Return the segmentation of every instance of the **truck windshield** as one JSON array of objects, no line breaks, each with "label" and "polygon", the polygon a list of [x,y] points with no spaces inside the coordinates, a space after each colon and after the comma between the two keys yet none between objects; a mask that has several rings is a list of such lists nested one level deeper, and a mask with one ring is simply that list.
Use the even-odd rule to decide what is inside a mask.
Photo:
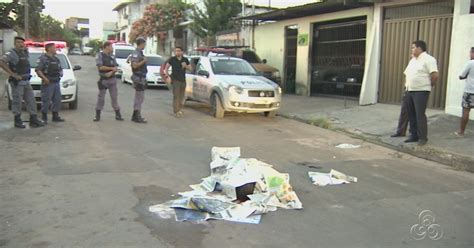
[{"label": "truck windshield", "polygon": [[115,57],[119,59],[125,59],[135,50],[129,49],[116,49],[115,52]]},{"label": "truck windshield", "polygon": [[147,66],[161,66],[165,61],[162,57],[150,56],[147,57],[147,63],[146,61]]},{"label": "truck windshield", "polygon": [[242,59],[243,59],[250,63],[262,63],[261,59],[260,58],[255,52],[251,51],[243,51],[242,55]]},{"label": "truck windshield", "polygon": [[256,71],[255,70],[248,62],[239,60],[224,58],[226,59],[211,59],[211,63],[213,70],[215,74],[226,75],[257,75]]}]

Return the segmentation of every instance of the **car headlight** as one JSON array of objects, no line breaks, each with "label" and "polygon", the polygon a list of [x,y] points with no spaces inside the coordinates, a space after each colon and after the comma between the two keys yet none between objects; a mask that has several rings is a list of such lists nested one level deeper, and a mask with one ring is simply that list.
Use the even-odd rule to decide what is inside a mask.
[{"label": "car headlight", "polygon": [[277,87],[277,92],[280,94],[282,94],[282,88],[281,87]]},{"label": "car headlight", "polygon": [[71,79],[67,79],[69,80],[65,80],[62,84],[63,88],[67,88],[67,87],[76,85],[76,81],[75,81]]},{"label": "car headlight", "polygon": [[229,92],[232,91],[237,93],[238,94],[242,94],[243,92],[243,88],[242,88],[238,86],[233,85],[228,88]]}]

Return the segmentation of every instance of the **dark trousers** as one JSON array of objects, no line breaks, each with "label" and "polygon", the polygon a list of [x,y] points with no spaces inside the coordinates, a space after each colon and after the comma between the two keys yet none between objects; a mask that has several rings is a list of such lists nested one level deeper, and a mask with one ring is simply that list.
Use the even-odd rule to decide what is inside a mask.
[{"label": "dark trousers", "polygon": [[146,77],[141,77],[133,75],[132,78],[133,85],[135,89],[135,94],[133,107],[134,111],[141,111],[145,96],[145,91],[147,84],[147,82]]},{"label": "dark trousers", "polygon": [[58,81],[56,82],[51,81],[50,83],[46,85],[42,85],[41,91],[42,101],[42,112],[44,113],[48,113],[50,108],[51,102],[52,104],[51,111],[54,112],[59,112],[59,111],[61,107],[61,100],[62,96],[61,95],[60,84]]},{"label": "dark trousers", "polygon": [[429,91],[408,91],[407,107],[408,111],[409,120],[411,136],[412,138],[427,141],[427,132],[428,134],[426,111],[427,105],[430,93]]},{"label": "dark trousers", "polygon": [[186,82],[174,81],[172,82],[173,96],[173,107],[174,113],[178,113],[183,108],[186,85]]},{"label": "dark trousers", "polygon": [[[408,125],[408,119],[409,121],[408,114],[408,95],[406,90],[403,95],[402,103],[401,108],[398,124],[396,133],[403,136],[407,134],[406,133]],[[411,129],[410,132],[412,132]]]}]

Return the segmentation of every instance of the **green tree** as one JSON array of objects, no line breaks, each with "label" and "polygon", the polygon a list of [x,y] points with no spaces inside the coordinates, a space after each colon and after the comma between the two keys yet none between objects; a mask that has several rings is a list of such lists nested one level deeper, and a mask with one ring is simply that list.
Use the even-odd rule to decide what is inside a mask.
[{"label": "green tree", "polygon": [[23,7],[19,4],[19,0],[13,0],[12,2],[4,3],[0,2],[0,17],[2,21],[3,22],[11,26],[15,26],[15,20],[20,8]]},{"label": "green tree", "polygon": [[242,4],[240,0],[204,0],[203,3],[204,6],[194,6],[193,11],[191,18],[193,21],[191,28],[198,36],[202,38],[214,36],[217,32],[226,30],[231,29],[236,27],[236,23],[230,19],[237,16],[241,11]]},{"label": "green tree", "polygon": [[[12,2],[6,3],[0,3],[0,15],[3,21],[8,24],[14,27],[15,30],[24,32],[24,20],[25,14],[23,1],[17,0],[13,0]],[[41,28],[40,30],[41,17],[41,13],[44,8],[43,0],[27,0],[29,8],[28,7],[29,19],[29,32],[30,36],[35,38],[40,36]]]},{"label": "green tree", "polygon": [[39,36],[37,38],[40,40],[59,40],[63,39],[63,33],[64,31],[61,22],[55,19],[49,15],[41,15]]},{"label": "green tree", "polygon": [[92,47],[93,49],[92,54],[94,54],[98,53],[101,49],[101,47],[103,43],[100,39],[94,39],[90,40],[87,44],[88,47]]},{"label": "green tree", "polygon": [[171,29],[175,29],[178,25],[178,24],[184,20],[184,11],[189,5],[185,3],[181,0],[170,0],[168,4],[153,4],[146,7],[142,18],[139,19],[133,23],[131,31],[129,35],[129,42],[133,43],[137,37],[141,36],[144,37],[152,37],[156,35],[160,37],[166,37],[161,34]]},{"label": "green tree", "polygon": [[62,40],[66,41],[70,49],[75,47],[75,44],[79,44],[80,45],[82,41],[81,40],[79,36],[74,31],[67,29],[63,29],[62,36]]}]

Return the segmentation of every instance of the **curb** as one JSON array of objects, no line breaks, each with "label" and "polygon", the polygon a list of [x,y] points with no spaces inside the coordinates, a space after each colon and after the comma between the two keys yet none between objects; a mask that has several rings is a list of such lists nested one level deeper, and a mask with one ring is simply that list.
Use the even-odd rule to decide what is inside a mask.
[{"label": "curb", "polygon": [[351,137],[378,145],[420,158],[450,166],[457,170],[467,171],[474,173],[474,158],[452,152],[447,152],[428,145],[422,147],[418,146],[398,146],[387,143],[372,135],[368,134],[362,134],[354,133],[344,128],[324,127],[315,125],[309,120],[304,119],[297,116],[279,113],[277,115],[284,118],[298,121],[307,124],[329,130],[347,135]]}]

